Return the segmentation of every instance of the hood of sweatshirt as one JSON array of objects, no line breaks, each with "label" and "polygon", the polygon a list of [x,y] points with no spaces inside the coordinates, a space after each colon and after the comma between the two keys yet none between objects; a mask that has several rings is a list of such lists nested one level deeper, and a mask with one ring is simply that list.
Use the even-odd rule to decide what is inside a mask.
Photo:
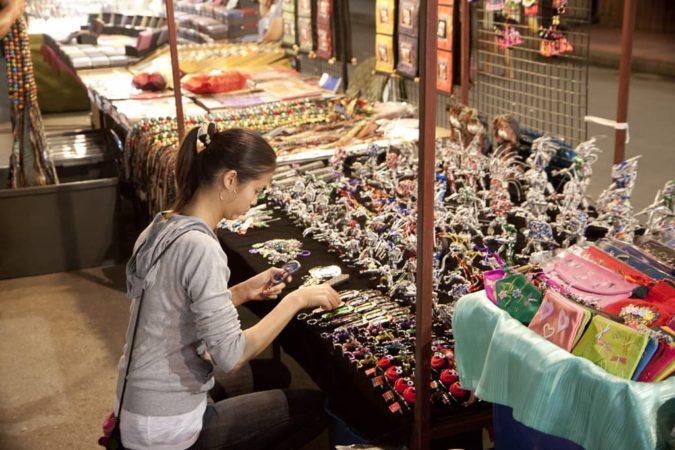
[{"label": "hood of sweatshirt", "polygon": [[154,284],[158,268],[157,260],[161,257],[165,249],[186,232],[194,230],[205,233],[217,240],[217,237],[204,221],[196,217],[174,214],[169,216],[164,213],[158,213],[151,224],[143,231],[136,243],[133,254],[126,267],[127,289],[127,295],[132,299],[140,296],[143,289],[147,289]]}]

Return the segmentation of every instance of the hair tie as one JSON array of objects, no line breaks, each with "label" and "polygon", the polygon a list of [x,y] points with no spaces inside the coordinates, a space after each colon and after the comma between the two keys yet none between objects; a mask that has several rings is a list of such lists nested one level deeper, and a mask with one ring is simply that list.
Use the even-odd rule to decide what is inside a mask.
[{"label": "hair tie", "polygon": [[208,146],[211,142],[211,138],[213,137],[216,132],[216,126],[214,122],[204,122],[200,127],[197,135],[198,139],[204,146]]}]

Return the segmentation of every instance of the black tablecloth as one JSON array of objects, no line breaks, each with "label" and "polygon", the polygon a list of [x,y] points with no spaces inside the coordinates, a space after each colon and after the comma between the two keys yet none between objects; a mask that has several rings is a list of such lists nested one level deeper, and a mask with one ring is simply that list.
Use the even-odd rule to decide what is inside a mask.
[{"label": "black tablecloth", "polygon": [[[336,351],[329,342],[321,338],[318,330],[294,318],[280,335],[279,340],[284,350],[300,364],[320,388],[328,394],[331,408],[343,418],[363,436],[372,441],[384,436],[394,441],[408,434],[412,425],[412,414],[396,415],[389,411],[379,392],[374,390],[369,379]],[[303,249],[311,251],[310,256],[297,258],[302,265],[301,269],[293,275],[293,281],[287,289],[288,293],[298,287],[310,268],[336,264],[351,276],[347,282],[339,286],[337,290],[374,288],[373,282],[345,264],[337,254],[330,253],[327,246],[310,238],[303,238],[301,231],[283,212],[275,211],[274,215],[277,220],[271,223],[269,228],[253,229],[242,235],[223,230],[218,231],[218,237],[228,256],[231,273],[230,285],[234,285],[270,267],[264,257],[249,252],[253,244],[273,239],[296,239],[303,242]],[[468,408],[462,407],[444,408],[442,414],[434,414],[435,422],[462,418],[458,416],[489,410],[488,405],[481,404]],[[248,302],[246,306],[259,316],[263,316],[273,308],[276,303],[272,301]]]}]

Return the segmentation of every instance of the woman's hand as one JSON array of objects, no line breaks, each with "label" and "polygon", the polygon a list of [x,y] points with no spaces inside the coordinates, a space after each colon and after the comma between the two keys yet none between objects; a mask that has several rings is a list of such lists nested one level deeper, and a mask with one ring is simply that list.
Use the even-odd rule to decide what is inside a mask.
[{"label": "woman's hand", "polygon": [[284,269],[273,267],[247,280],[232,288],[239,300],[236,304],[241,304],[250,300],[267,300],[276,299],[285,287],[287,282],[290,282],[292,278],[290,276],[280,283],[273,285],[273,276],[284,274]]},{"label": "woman's hand", "polygon": [[301,288],[287,295],[285,299],[291,299],[298,302],[299,309],[313,308],[320,307],[326,310],[331,310],[338,306],[341,302],[339,295],[332,287],[323,284],[315,286]]}]

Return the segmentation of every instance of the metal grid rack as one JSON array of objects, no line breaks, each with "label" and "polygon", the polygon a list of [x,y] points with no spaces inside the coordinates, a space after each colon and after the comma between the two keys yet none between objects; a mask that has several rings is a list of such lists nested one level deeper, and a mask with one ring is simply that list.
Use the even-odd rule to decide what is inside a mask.
[{"label": "metal grid rack", "polygon": [[[399,87],[400,98],[396,100],[403,100],[417,107],[419,106],[419,84],[413,80],[402,78],[398,80],[400,82]],[[451,97],[449,94],[442,92],[437,92],[436,101],[436,125],[439,127],[449,128],[449,121],[448,110],[451,103]]]},{"label": "metal grid rack", "polygon": [[[553,135],[573,145],[586,139],[587,129],[584,119],[588,108],[589,23],[591,15],[590,0],[569,0],[567,13],[561,17],[561,23],[566,29],[566,36],[574,51],[550,58],[540,55],[539,48],[541,40],[537,33],[530,31],[523,15],[520,24],[513,25],[521,35],[524,43],[507,49],[500,49],[496,44],[492,12],[486,11],[483,2],[479,3],[475,11],[477,15],[473,32],[474,56],[476,63],[476,86],[471,91],[471,104],[490,118],[500,114],[509,114],[517,118],[521,126]],[[548,27],[553,10],[551,0],[544,0],[540,3],[539,26]]]}]

